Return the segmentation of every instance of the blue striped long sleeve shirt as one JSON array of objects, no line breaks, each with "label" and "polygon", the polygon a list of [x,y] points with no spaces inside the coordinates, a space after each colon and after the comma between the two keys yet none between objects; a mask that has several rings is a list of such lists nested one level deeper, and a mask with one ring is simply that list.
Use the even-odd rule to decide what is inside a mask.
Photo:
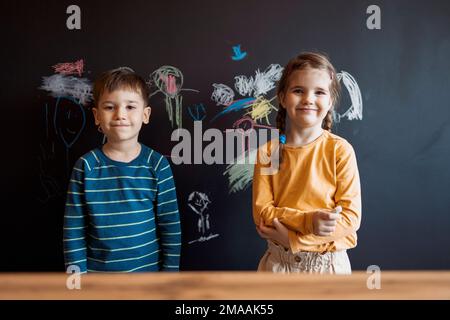
[{"label": "blue striped long sleeve shirt", "polygon": [[82,156],[74,166],[68,189],[64,219],[63,245],[66,268],[71,265],[77,265],[81,272],[128,272],[151,271],[179,271],[181,244],[181,230],[175,185],[170,165],[166,158],[150,148],[141,143],[141,151],[138,157],[129,163],[115,161],[107,157],[99,147]]}]

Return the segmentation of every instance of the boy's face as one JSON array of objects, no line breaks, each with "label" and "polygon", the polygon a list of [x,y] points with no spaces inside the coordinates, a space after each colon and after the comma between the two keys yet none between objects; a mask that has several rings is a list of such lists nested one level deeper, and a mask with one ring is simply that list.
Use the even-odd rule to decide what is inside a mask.
[{"label": "boy's face", "polygon": [[100,126],[103,132],[107,137],[109,142],[120,142],[133,140],[137,141],[139,133],[143,123],[147,124],[150,118],[151,108],[144,105],[144,101],[140,93],[129,89],[120,89],[110,92],[105,91],[101,96],[98,102],[97,107],[93,109],[95,124]]}]

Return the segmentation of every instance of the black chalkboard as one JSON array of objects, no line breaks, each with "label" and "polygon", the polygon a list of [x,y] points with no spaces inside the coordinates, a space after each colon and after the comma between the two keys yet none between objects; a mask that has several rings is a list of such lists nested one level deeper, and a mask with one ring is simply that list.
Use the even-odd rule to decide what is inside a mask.
[{"label": "black chalkboard", "polygon": [[[228,129],[244,115],[243,110],[214,118],[225,108],[211,99],[215,84],[224,84],[234,90],[235,100],[249,98],[239,94],[234,86],[236,76],[256,77],[256,71],[263,72],[271,65],[284,65],[289,59],[302,51],[314,50],[328,53],[337,70],[351,73],[359,86],[363,103],[362,120],[342,118],[333,131],[350,141],[357,154],[362,184],[363,218],[357,247],[349,252],[354,269],[365,269],[370,265],[377,265],[384,269],[448,269],[450,265],[450,198],[448,194],[450,187],[450,89],[450,3],[446,1],[375,1],[380,10],[381,29],[368,29],[367,22],[371,14],[366,12],[372,1],[348,0],[336,1],[270,1],[74,1],[11,1],[1,4],[2,44],[1,56],[2,112],[2,222],[0,271],[63,271],[62,230],[65,193],[71,168],[78,157],[102,143],[102,136],[95,128],[89,102],[84,105],[72,95],[51,96],[45,85],[44,78],[67,72],[74,78],[92,81],[103,71],[122,66],[130,67],[150,81],[152,72],[163,66],[173,66],[183,74],[183,91],[179,92],[183,127],[193,133],[194,119],[202,119],[203,131],[209,128]],[[266,244],[255,232],[251,212],[251,187],[231,194],[225,165],[192,164],[188,165],[173,165],[182,220],[183,242],[181,270],[255,270]],[[150,124],[142,130],[140,141],[168,156],[176,142],[170,140],[173,128],[167,116],[165,95],[160,92],[151,97],[152,113]],[[203,234],[198,224],[198,216],[189,205],[189,196],[194,192],[207,207],[209,227]],[[68,30],[66,8],[75,3],[81,10],[81,29]],[[338,111],[342,115],[352,102],[345,88]],[[264,94],[268,100],[276,96],[273,88]],[[270,124],[274,126],[275,112],[269,115]]]}]

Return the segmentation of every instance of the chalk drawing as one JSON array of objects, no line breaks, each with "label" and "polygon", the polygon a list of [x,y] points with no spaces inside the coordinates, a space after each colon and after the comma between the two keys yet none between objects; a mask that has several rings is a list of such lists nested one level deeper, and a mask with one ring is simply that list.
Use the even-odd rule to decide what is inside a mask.
[{"label": "chalk drawing", "polygon": [[234,53],[232,57],[231,56],[232,60],[237,61],[244,59],[247,55],[247,53],[242,51],[241,50],[241,46],[240,44],[236,46],[233,46],[232,48]]},{"label": "chalk drawing", "polygon": [[[189,195],[188,200],[188,206],[194,213],[198,215],[197,228],[200,237],[196,239],[188,242],[191,244],[197,242],[203,242],[219,236],[219,234],[213,234],[209,231],[211,227],[210,220],[210,215],[206,212],[211,201],[205,193],[194,191]],[[207,231],[210,234],[206,235]]]},{"label": "chalk drawing", "polygon": [[150,76],[149,84],[155,86],[158,90],[151,94],[150,97],[160,92],[164,94],[167,114],[173,128],[175,123],[178,128],[182,127],[182,96],[180,95],[181,91],[191,91],[198,92],[198,90],[190,89],[183,89],[183,75],[180,70],[172,66],[162,66],[153,72]]},{"label": "chalk drawing", "polygon": [[243,98],[245,99],[240,99],[235,101],[215,116],[211,121],[212,122],[216,120],[218,118],[226,114],[231,112],[235,112],[251,107],[253,103],[256,99],[254,98]]},{"label": "chalk drawing", "polygon": [[[223,174],[228,179],[229,193],[235,193],[246,190],[251,184],[253,178],[254,170],[254,164],[256,160],[258,149],[254,149],[252,150],[247,150],[235,161],[227,166]],[[248,163],[245,162],[246,159],[249,159]]]},{"label": "chalk drawing", "polygon": [[192,106],[188,107],[188,110],[189,114],[194,121],[202,121],[206,116],[206,111],[205,106],[201,103],[199,104],[195,104]]},{"label": "chalk drawing", "polygon": [[352,75],[345,71],[340,71],[337,75],[339,81],[343,83],[349,94],[351,102],[351,106],[342,114],[336,113],[338,112],[333,112],[333,120],[338,123],[342,118],[346,118],[349,120],[362,120],[363,116],[363,105],[361,92],[359,87],[356,81]]},{"label": "chalk drawing", "polygon": [[255,73],[255,77],[248,78],[244,75],[240,75],[235,77],[235,88],[241,96],[251,96],[256,97],[264,95],[274,88],[275,88],[275,84],[281,77],[283,69],[282,65],[276,64],[270,64],[264,72],[260,72],[258,68]]},{"label": "chalk drawing", "polygon": [[265,120],[267,124],[270,124],[269,116],[272,111],[278,111],[278,109],[274,106],[273,106],[271,102],[276,98],[274,97],[269,100],[261,96],[255,99],[251,106],[251,110],[246,113],[246,115],[249,115],[253,120],[257,121],[263,119]]},{"label": "chalk drawing", "polygon": [[75,99],[79,103],[82,105],[85,105],[92,100],[92,86],[90,81],[86,78],[79,78],[71,76],[67,76],[62,74],[55,74],[48,77],[43,77],[42,85],[38,88],[40,89],[48,91],[50,95],[56,98],[61,97],[71,97]]},{"label": "chalk drawing", "polygon": [[217,105],[229,106],[233,101],[235,95],[233,89],[224,84],[219,84],[215,83],[212,85],[214,89],[212,94],[211,99],[216,102],[216,106]]},{"label": "chalk drawing", "polygon": [[[66,149],[66,164],[69,165],[69,150],[78,139],[86,124],[86,117],[84,107],[72,97],[58,97],[56,101],[53,123],[57,134],[62,141]],[[71,171],[69,167],[67,171]]]},{"label": "chalk drawing", "polygon": [[81,59],[75,62],[71,62],[59,63],[53,66],[53,70],[54,69],[56,73],[58,73],[66,75],[70,75],[74,74],[80,76],[80,78],[84,70],[84,63],[83,59]]}]

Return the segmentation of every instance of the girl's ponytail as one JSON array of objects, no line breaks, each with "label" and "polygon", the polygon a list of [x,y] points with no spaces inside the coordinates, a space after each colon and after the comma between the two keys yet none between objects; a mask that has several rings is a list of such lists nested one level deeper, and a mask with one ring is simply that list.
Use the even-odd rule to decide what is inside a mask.
[{"label": "girl's ponytail", "polygon": [[286,117],[287,113],[285,108],[282,107],[280,102],[276,120],[276,124],[277,128],[279,131],[280,142],[279,143],[279,162],[281,165],[282,159],[282,157],[283,147],[286,141]]}]

